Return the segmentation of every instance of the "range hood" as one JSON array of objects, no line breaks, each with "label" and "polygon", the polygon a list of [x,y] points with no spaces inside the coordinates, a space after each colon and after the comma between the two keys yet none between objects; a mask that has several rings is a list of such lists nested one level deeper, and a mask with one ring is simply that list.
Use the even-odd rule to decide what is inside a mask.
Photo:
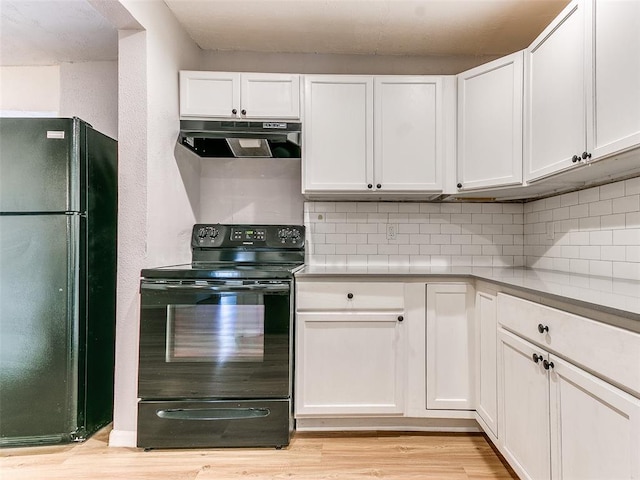
[{"label": "range hood", "polygon": [[181,120],[178,142],[201,157],[236,158],[301,158],[301,124],[297,122],[265,121],[237,121]]}]

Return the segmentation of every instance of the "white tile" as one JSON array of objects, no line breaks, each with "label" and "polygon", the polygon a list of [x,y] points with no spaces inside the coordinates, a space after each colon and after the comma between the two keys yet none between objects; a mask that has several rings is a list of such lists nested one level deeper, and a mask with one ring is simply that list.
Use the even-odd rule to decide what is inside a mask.
[{"label": "white tile", "polygon": [[342,244],[347,243],[347,234],[326,234],[325,237],[325,243],[330,244]]},{"label": "white tile", "polygon": [[555,197],[550,197],[545,199],[545,208],[549,210],[561,207],[561,201],[560,196],[553,196]]},{"label": "white tile", "polygon": [[503,254],[506,255],[523,255],[523,246],[519,245],[504,245],[503,248]]},{"label": "white tile", "polygon": [[311,264],[315,264],[322,265],[326,263],[326,256],[322,255],[308,255],[306,259],[306,263]]},{"label": "white tile", "polygon": [[360,255],[376,255],[378,252],[378,245],[372,244],[358,244],[357,247],[357,254]]},{"label": "white tile", "polygon": [[430,244],[421,244],[420,247],[420,255],[439,255],[441,251],[441,247],[440,245]]},{"label": "white tile", "polygon": [[451,214],[451,218],[450,219],[452,223],[459,224],[471,223],[472,219],[471,214],[466,213],[463,213],[459,214]]},{"label": "white tile", "polygon": [[347,213],[332,213],[330,212],[325,214],[325,221],[328,222],[341,223],[345,223],[347,220]]},{"label": "white tile", "polygon": [[429,214],[427,213],[410,213],[409,216],[409,223],[428,223],[429,221]]},{"label": "white tile", "polygon": [[315,245],[314,249],[314,253],[316,254],[323,255],[331,255],[336,254],[336,246],[332,244],[318,244],[320,245]]},{"label": "white tile", "polygon": [[411,234],[410,236],[409,243],[412,244],[425,244],[429,243],[430,237],[430,235],[418,234]]},{"label": "white tile", "polygon": [[315,202],[304,202],[303,207],[304,212],[314,212],[315,204]]},{"label": "white tile", "polygon": [[632,213],[627,213],[625,216],[625,223],[627,228],[634,228],[640,227],[640,212],[630,212]]},{"label": "white tile", "polygon": [[326,255],[326,259],[325,261],[326,265],[339,266],[343,266],[346,262],[347,256],[345,255]]},{"label": "white tile", "polygon": [[[357,233],[357,226],[361,224],[342,223],[338,223],[334,225],[336,228],[335,233]],[[327,233],[331,233],[333,232],[329,232]]]},{"label": "white tile", "polygon": [[579,258],[583,259],[592,260],[600,260],[601,258],[600,252],[601,246],[579,246]]},{"label": "white tile", "polygon": [[546,210],[546,201],[543,199],[531,203],[531,211],[533,212],[537,212]]},{"label": "white tile", "polygon": [[560,196],[560,202],[562,207],[577,205],[579,202],[579,193],[577,192],[572,192],[570,193],[564,194]]},{"label": "white tile", "polygon": [[602,246],[607,245],[612,245],[613,240],[612,231],[610,230],[604,230],[600,231],[593,231],[589,232],[590,240],[590,245],[598,245]]},{"label": "white tile", "polygon": [[482,213],[485,214],[499,214],[503,213],[503,211],[502,204],[498,203],[485,203],[483,204],[482,205]]},{"label": "white tile", "polygon": [[451,235],[436,234],[432,234],[430,237],[430,242],[434,244],[443,245],[451,244]]},{"label": "white tile", "polygon": [[434,267],[447,267],[451,266],[451,256],[439,255],[437,256],[431,256],[431,266]]},{"label": "white tile", "polygon": [[513,222],[513,215],[511,214],[493,214],[492,217],[492,223],[495,224],[512,224]]},{"label": "white tile", "polygon": [[560,258],[557,258],[553,259],[553,267],[551,267],[555,270],[564,271],[570,271],[570,260],[568,259]]},{"label": "white tile", "polygon": [[506,204],[502,204],[503,209],[503,213],[519,214],[523,214],[524,212],[523,204],[521,203],[504,203]]},{"label": "white tile", "polygon": [[346,243],[349,244],[366,244],[367,242],[367,234],[347,234],[347,238]]},{"label": "white tile", "polygon": [[503,232],[503,225],[497,224],[498,225],[490,224],[486,224],[482,225],[482,234],[485,235],[502,234]]},{"label": "white tile", "polygon": [[365,213],[353,212],[349,212],[346,217],[348,223],[367,223],[367,214]]},{"label": "white tile", "polygon": [[446,214],[442,213],[440,214],[430,214],[429,217],[429,222],[432,223],[450,223],[451,219],[450,214]]},{"label": "white tile", "polygon": [[476,245],[484,245],[491,244],[492,239],[491,236],[477,235],[473,235],[472,238],[472,243]]},{"label": "white tile", "polygon": [[623,197],[625,194],[625,189],[624,182],[616,182],[600,186],[600,200],[617,198],[618,197]]},{"label": "white tile", "polygon": [[340,245],[335,245],[335,253],[338,254],[348,255],[352,255],[357,253],[357,246],[354,244],[338,244]]},{"label": "white tile", "polygon": [[579,201],[582,205],[582,203],[589,203],[594,202],[600,200],[599,193],[599,187],[587,189],[585,190],[581,190],[578,192],[579,196]]},{"label": "white tile", "polygon": [[441,226],[441,233],[444,234],[460,234],[461,232],[461,227],[460,225],[450,224],[444,224],[442,225]]},{"label": "white tile", "polygon": [[580,205],[576,205],[569,207],[569,218],[581,218],[588,217],[589,215],[589,204],[578,204]]},{"label": "white tile", "polygon": [[368,255],[367,257],[367,261],[368,265],[377,266],[385,266],[389,264],[389,259],[388,255]]},{"label": "white tile", "polygon": [[488,224],[492,223],[492,215],[483,213],[484,214],[472,214],[472,223],[475,224]]},{"label": "white tile", "polygon": [[410,255],[410,264],[413,266],[427,266],[429,265],[431,260],[430,256],[426,255]]},{"label": "white tile", "polygon": [[385,234],[382,234],[377,233],[373,234],[369,234],[367,235],[368,239],[367,238],[367,243],[372,244],[386,244],[389,242],[388,241]]},{"label": "white tile", "polygon": [[640,194],[640,176],[633,178],[624,181],[625,187],[625,194],[628,195]]},{"label": "white tile", "polygon": [[410,255],[418,255],[420,252],[420,246],[416,244],[417,245],[406,245],[402,244],[404,245],[399,245],[398,252],[399,254]]},{"label": "white tile", "polygon": [[471,266],[472,264],[472,256],[454,255],[456,256],[452,256],[452,266]]},{"label": "white tile", "polygon": [[386,202],[382,202],[378,204],[378,212],[383,213],[398,213],[399,211],[399,205],[398,203]]},{"label": "white tile", "polygon": [[502,255],[503,251],[502,246],[498,245],[482,245],[482,255],[486,255],[490,256],[497,255]]},{"label": "white tile", "polygon": [[595,260],[589,262],[589,274],[592,275],[604,276],[611,277],[613,268],[612,266],[612,262],[608,261],[601,261]]},{"label": "white tile", "polygon": [[612,200],[601,200],[603,201],[593,202],[589,204],[589,216],[601,216],[608,215],[612,214]]},{"label": "white tile", "polygon": [[451,236],[451,244],[469,245],[472,241],[472,236],[467,234],[463,234],[459,235],[454,234],[452,235]]},{"label": "white tile", "polygon": [[347,264],[350,266],[366,266],[367,264],[367,255],[348,255],[347,258]]},{"label": "white tile", "polygon": [[524,231],[524,225],[520,224],[513,224],[511,225],[504,225],[502,229],[502,233],[504,234],[523,235]]},{"label": "white tile", "polygon": [[334,223],[319,223],[315,225],[315,233],[321,233],[319,234],[326,233],[336,233],[336,224]]},{"label": "white tile", "polygon": [[572,273],[583,274],[589,274],[589,260],[579,259],[571,259],[570,264],[570,270]]},{"label": "white tile", "polygon": [[368,213],[367,216],[367,222],[370,223],[387,223],[389,222],[389,218],[387,213]]},{"label": "white tile", "polygon": [[640,195],[631,195],[625,197],[617,198],[613,199],[612,212],[613,214],[620,213],[635,212],[640,211]]},{"label": "white tile", "polygon": [[421,225],[416,223],[417,224],[399,224],[398,227],[398,232],[401,233],[412,234],[416,233],[420,233],[420,231]]},{"label": "white tile", "polygon": [[[524,219],[525,224],[537,223],[540,221],[539,218],[539,212],[531,212],[525,214]],[[587,206],[587,210],[588,212],[588,208]]]},{"label": "white tile", "polygon": [[605,215],[600,218],[601,228],[606,229],[624,229],[626,225],[626,218],[625,214],[613,214],[611,215]]},{"label": "white tile", "polygon": [[342,212],[347,213],[356,212],[356,203],[352,202],[336,202],[335,207],[335,211],[338,212]]},{"label": "white tile", "polygon": [[483,225],[479,223],[477,224],[466,224],[462,225],[462,233],[465,234],[482,234]]},{"label": "white tile", "polygon": [[466,203],[462,204],[462,213],[474,214],[475,213],[482,213],[482,204],[469,203]]},{"label": "white tile", "polygon": [[390,213],[389,216],[389,222],[398,223],[409,223],[409,217],[407,213]]},{"label": "white tile", "polygon": [[368,223],[366,224],[356,224],[356,232],[361,234],[365,233],[367,234],[378,233],[379,229],[378,228],[378,224],[372,223]]},{"label": "white tile", "polygon": [[435,213],[440,213],[441,211],[441,207],[439,203],[422,203],[420,204],[419,205],[419,209],[420,213],[424,213],[428,214]]},{"label": "white tile", "polygon": [[572,245],[581,246],[586,246],[590,245],[590,239],[589,232],[584,232],[580,231],[578,232],[571,232],[571,239],[570,241]]},{"label": "white tile", "polygon": [[312,234],[310,237],[312,243],[316,244],[325,243],[326,243],[326,238],[325,234]]},{"label": "white tile", "polygon": [[640,280],[640,263],[626,262],[613,262],[613,277],[625,279]]},{"label": "white tile", "polygon": [[553,210],[553,220],[556,221],[568,219],[570,218],[570,207],[562,207]]},{"label": "white tile", "polygon": [[378,203],[374,202],[357,202],[356,205],[356,212],[365,213],[374,213],[378,212]]},{"label": "white tile", "polygon": [[631,262],[640,262],[640,244],[635,245],[631,246],[626,246],[626,261]]},{"label": "white tile", "polygon": [[446,225],[437,223],[433,224],[427,223],[423,223],[423,224],[416,225],[419,226],[419,233],[426,234],[440,234],[441,232],[442,227]]},{"label": "white tile", "polygon": [[461,245],[441,245],[440,252],[443,255],[461,255]]},{"label": "white tile", "polygon": [[614,230],[613,233],[613,245],[619,245],[640,246],[640,228],[636,229]]},{"label": "white tile", "polygon": [[401,213],[419,213],[420,209],[420,205],[416,203],[400,203],[399,206],[399,210],[397,210]]},{"label": "white tile", "polygon": [[389,255],[389,265],[400,266],[409,266],[410,264],[410,259],[409,255]]},{"label": "white tile", "polygon": [[611,261],[626,261],[626,246],[616,246],[608,245],[601,248],[601,259]]},{"label": "white tile", "polygon": [[444,203],[442,204],[441,205],[441,213],[450,214],[458,214],[462,213],[462,208],[461,204],[451,203]]},{"label": "white tile", "polygon": [[[601,223],[602,217],[588,217],[584,218],[579,218],[579,230],[596,230],[601,228]],[[605,228],[603,224],[602,228]]]},{"label": "white tile", "polygon": [[514,244],[514,236],[512,235],[494,235],[493,237],[493,241],[495,244],[504,245],[510,245]]},{"label": "white tile", "polygon": [[395,240],[391,239],[390,238],[389,243],[402,244],[409,244],[410,240],[410,235],[408,234],[397,234]]},{"label": "white tile", "polygon": [[336,204],[333,202],[315,202],[315,206],[314,211],[317,212],[335,212]]},{"label": "white tile", "polygon": [[386,245],[379,245],[378,248],[378,254],[385,255],[391,255],[398,254],[399,252],[399,246],[397,245],[390,244]]},{"label": "white tile", "polygon": [[473,256],[472,259],[472,265],[478,267],[488,267],[492,266],[493,262],[491,256]]}]

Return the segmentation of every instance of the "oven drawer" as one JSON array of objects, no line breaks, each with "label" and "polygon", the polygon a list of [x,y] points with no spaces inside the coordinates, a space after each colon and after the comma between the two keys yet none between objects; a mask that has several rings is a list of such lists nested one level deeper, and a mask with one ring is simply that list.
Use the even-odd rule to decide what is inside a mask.
[{"label": "oven drawer", "polygon": [[290,419],[290,400],[244,401],[139,401],[138,407],[137,447],[145,448],[190,448],[213,447],[279,447],[288,445],[292,427]]},{"label": "oven drawer", "polygon": [[296,305],[298,310],[402,310],[404,306],[404,287],[402,283],[380,282],[311,282],[297,281],[297,290]]}]

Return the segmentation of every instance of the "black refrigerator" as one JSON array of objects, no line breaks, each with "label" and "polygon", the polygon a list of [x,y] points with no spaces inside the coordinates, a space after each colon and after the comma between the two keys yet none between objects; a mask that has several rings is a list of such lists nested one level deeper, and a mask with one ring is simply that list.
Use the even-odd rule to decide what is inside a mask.
[{"label": "black refrigerator", "polygon": [[115,322],[117,192],[117,142],[99,132],[78,118],[0,118],[0,446],[49,444],[83,440],[112,420]]}]

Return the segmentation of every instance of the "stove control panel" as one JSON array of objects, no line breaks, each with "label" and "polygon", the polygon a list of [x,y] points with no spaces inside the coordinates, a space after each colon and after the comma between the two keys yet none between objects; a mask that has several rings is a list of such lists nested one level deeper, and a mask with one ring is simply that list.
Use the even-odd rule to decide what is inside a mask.
[{"label": "stove control panel", "polygon": [[196,224],[193,228],[191,243],[192,248],[205,248],[209,249],[242,247],[247,249],[251,247],[273,249],[303,249],[305,241],[305,227],[300,225],[238,225],[216,224]]}]

